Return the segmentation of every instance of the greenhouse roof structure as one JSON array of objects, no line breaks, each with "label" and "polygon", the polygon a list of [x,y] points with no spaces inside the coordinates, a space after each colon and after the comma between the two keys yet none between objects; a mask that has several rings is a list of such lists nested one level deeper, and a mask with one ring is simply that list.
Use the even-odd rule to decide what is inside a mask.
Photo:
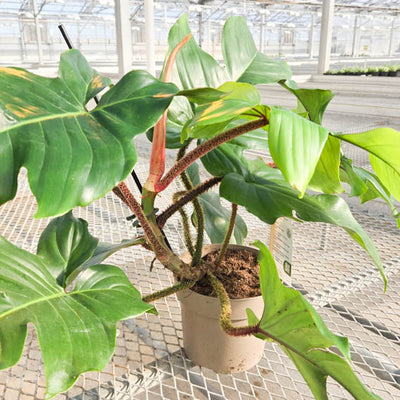
[{"label": "greenhouse roof structure", "polygon": [[[230,16],[243,15],[258,42],[259,50],[274,56],[285,57],[304,57],[312,59],[318,55],[327,61],[328,55],[321,54],[320,48],[332,48],[332,53],[347,57],[392,55],[400,51],[400,0],[383,1],[371,0],[214,0],[14,0],[0,0],[0,45],[4,53],[0,57],[0,63],[7,63],[9,58],[14,63],[43,65],[49,62],[56,63],[57,57],[65,48],[57,28],[58,23],[66,26],[73,41],[90,58],[90,53],[97,54],[98,60],[116,60],[121,41],[128,40],[125,47],[135,54],[126,62],[131,66],[133,61],[152,58],[149,63],[160,62],[169,29],[180,16],[187,13],[192,31],[200,46],[219,59],[221,30],[224,22]],[[116,9],[121,6],[125,7],[121,17],[126,18],[130,28],[118,34],[119,18]],[[325,28],[331,31],[334,25],[335,37],[332,45],[327,42],[329,35],[322,36]],[[154,50],[146,44],[153,38],[159,48]],[[323,61],[320,71],[325,71],[329,63]],[[145,11],[151,3],[151,15]],[[154,27],[149,32],[148,26]],[[148,52],[153,51],[152,57]]]}]

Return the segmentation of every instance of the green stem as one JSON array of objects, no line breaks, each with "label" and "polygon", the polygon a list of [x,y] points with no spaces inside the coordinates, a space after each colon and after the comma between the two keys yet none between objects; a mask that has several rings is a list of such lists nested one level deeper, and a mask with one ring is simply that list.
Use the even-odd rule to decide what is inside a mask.
[{"label": "green stem", "polygon": [[268,124],[268,119],[264,116],[260,118],[246,123],[228,130],[216,136],[201,144],[181,158],[164,176],[157,185],[156,188],[158,192],[163,190],[179,175],[198,159],[217,147],[222,144],[246,133],[262,127]]},{"label": "green stem", "polygon": [[226,233],[222,244],[220,250],[218,257],[215,263],[215,267],[217,268],[220,264],[226,252],[231,237],[235,226],[236,217],[237,213],[238,205],[233,203],[232,204],[232,210],[229,222],[228,228]]},{"label": "green stem", "polygon": [[220,302],[221,310],[220,318],[219,320],[221,328],[229,335],[234,336],[243,336],[250,335],[257,332],[259,328],[258,324],[254,326],[247,326],[237,327],[233,326],[231,319],[231,309],[230,300],[228,295],[223,285],[212,273],[208,271],[207,275],[212,286]]},{"label": "green stem", "polygon": [[143,297],[142,300],[147,303],[155,301],[161,298],[166,297],[179,291],[192,287],[195,283],[195,281],[182,281],[177,284],[170,287],[153,293],[149,295]]}]

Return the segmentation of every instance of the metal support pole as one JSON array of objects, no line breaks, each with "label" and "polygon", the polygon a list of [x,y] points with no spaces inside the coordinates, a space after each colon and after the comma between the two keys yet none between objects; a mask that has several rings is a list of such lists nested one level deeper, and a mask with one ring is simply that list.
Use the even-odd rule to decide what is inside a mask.
[{"label": "metal support pole", "polygon": [[322,74],[328,70],[329,68],[331,52],[332,31],[334,11],[335,0],[324,0],[322,7],[321,27],[320,42],[319,51],[318,70],[318,74]]},{"label": "metal support pole", "polygon": [[119,74],[123,75],[130,71],[132,64],[132,38],[130,17],[129,2],[128,0],[115,0],[115,16],[116,32],[117,50],[118,60]]},{"label": "metal support pole", "polygon": [[352,55],[353,57],[357,57],[358,56],[359,48],[359,44],[360,24],[359,22],[360,16],[356,14],[354,22],[353,40],[352,51]]},{"label": "metal support pole", "polygon": [[208,12],[207,25],[207,50],[210,54],[212,50],[211,37],[211,11]]},{"label": "metal support pole", "polygon": [[154,30],[154,5],[153,0],[144,0],[145,27],[146,46],[147,68],[148,72],[155,76],[155,53]]},{"label": "metal support pole", "polygon": [[200,12],[199,10],[198,23],[198,44],[200,48],[203,48],[203,34],[204,28],[203,17],[203,10],[202,8]]},{"label": "metal support pole", "polygon": [[314,31],[316,15],[317,14],[313,13],[311,15],[311,22],[309,34],[309,50],[308,48],[309,54],[309,58],[312,59],[313,57],[314,39]]},{"label": "metal support pole", "polygon": [[388,55],[391,56],[393,55],[393,43],[394,39],[395,25],[396,20],[393,16],[392,23],[390,33],[389,44],[388,51]]},{"label": "metal support pole", "polygon": [[39,13],[38,13],[36,0],[32,0],[32,4],[34,19],[36,34],[37,45],[39,64],[43,64],[43,52],[41,40],[41,33],[40,28]]},{"label": "metal support pole", "polygon": [[262,54],[264,52],[264,48],[265,34],[264,30],[265,28],[265,14],[262,14],[261,16],[260,27],[259,46],[259,50]]}]

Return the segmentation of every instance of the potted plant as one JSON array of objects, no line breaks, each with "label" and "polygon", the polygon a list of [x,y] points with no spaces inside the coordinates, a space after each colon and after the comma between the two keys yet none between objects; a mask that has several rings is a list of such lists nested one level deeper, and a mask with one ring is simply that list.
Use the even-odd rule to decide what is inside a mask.
[{"label": "potted plant", "polygon": [[[231,336],[252,336],[262,343],[266,340],[277,342],[294,362],[317,399],[326,398],[326,377],[332,376],[357,399],[378,399],[362,385],[350,367],[348,340],[330,332],[311,305],[297,291],[282,285],[273,259],[267,247],[258,240],[253,246],[258,250],[259,282],[264,308],[260,315],[248,308],[246,325],[237,327],[232,323],[229,297],[215,267],[223,262],[232,233],[242,222],[236,215],[238,204],[269,225],[283,216],[299,220],[331,223],[340,226],[369,253],[386,281],[381,261],[372,242],[352,215],[345,201],[335,194],[344,191],[342,181],[350,185],[352,194],[364,201],[380,196],[393,208],[391,194],[400,199],[399,133],[387,127],[352,135],[331,132],[321,126],[323,114],[333,95],[329,90],[299,89],[291,79],[291,71],[285,62],[273,60],[258,52],[243,18],[231,17],[224,26],[222,47],[226,69],[200,49],[191,36],[186,17],[181,17],[170,31],[168,52],[160,81],[144,71],[131,71],[112,87],[108,79],[96,73],[77,50],[70,50],[61,56],[59,78],[43,78],[18,68],[0,68],[0,177],[0,203],[11,201],[16,194],[18,174],[22,166],[27,170],[30,187],[38,202],[37,218],[55,216],[45,229],[38,243],[37,254],[30,254],[1,237],[0,242],[0,366],[5,369],[17,363],[23,350],[28,323],[34,324],[40,344],[47,378],[47,399],[71,387],[82,372],[103,369],[114,352],[117,321],[157,310],[150,303],[158,298],[208,283],[221,305],[220,327]],[[111,190],[131,209],[144,233],[119,244],[100,243],[89,233],[86,221],[74,218],[71,209],[88,204]],[[109,255],[129,246],[145,246],[160,263],[174,274],[177,282],[173,287],[143,297],[118,267],[102,263]],[[139,199],[132,195],[124,181],[137,161],[133,137],[146,132],[152,140],[149,174]],[[232,203],[232,211],[224,233],[214,240],[222,243],[214,261],[202,257],[204,228],[213,237],[216,215],[204,206],[209,201],[219,201],[218,195]],[[169,248],[161,231],[165,223],[177,211],[181,212],[190,258],[183,259]],[[262,103],[255,85],[278,83],[298,99],[298,109],[293,111]],[[354,166],[341,150],[343,140],[368,151],[375,173]],[[155,205],[157,195],[179,177],[183,179],[185,190],[176,193],[171,205],[156,216]],[[246,158],[244,150],[252,148],[268,150],[273,158],[272,164]],[[189,236],[188,218],[182,210],[189,201],[193,203],[197,236],[194,244]],[[177,162],[165,173],[165,146],[177,149]],[[110,87],[93,109],[88,106],[89,101],[106,87]],[[207,181],[201,181],[196,164],[200,162],[211,176]],[[207,197],[213,187],[219,187],[219,193]]]}]

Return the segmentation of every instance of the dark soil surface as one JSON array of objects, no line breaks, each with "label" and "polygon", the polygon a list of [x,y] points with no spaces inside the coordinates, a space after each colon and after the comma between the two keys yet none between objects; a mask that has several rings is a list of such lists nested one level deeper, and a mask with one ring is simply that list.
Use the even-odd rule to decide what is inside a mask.
[{"label": "dark soil surface", "polygon": [[[257,262],[257,257],[252,252],[245,250],[228,249],[221,263],[215,271],[215,262],[220,251],[215,251],[207,254],[203,259],[213,274],[221,281],[225,288],[231,299],[253,297],[261,295],[259,279],[259,266]],[[217,297],[211,286],[206,276],[205,276],[190,289],[202,295]]]}]

